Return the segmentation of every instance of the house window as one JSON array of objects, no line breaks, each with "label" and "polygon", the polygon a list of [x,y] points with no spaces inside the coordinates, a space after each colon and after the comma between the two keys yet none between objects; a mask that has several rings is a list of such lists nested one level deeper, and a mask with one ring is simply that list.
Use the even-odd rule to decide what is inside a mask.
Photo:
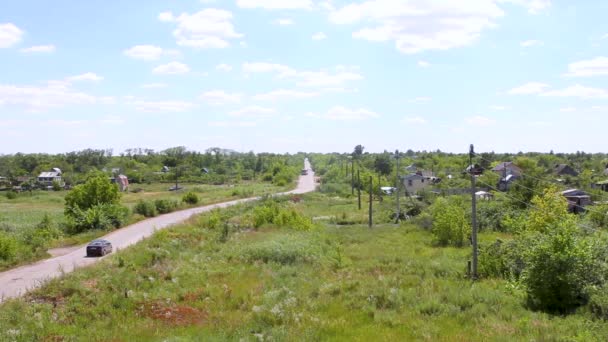
[{"label": "house window", "polygon": [[411,186],[409,187],[413,186],[413,181],[412,180],[408,180],[408,186]]},{"label": "house window", "polygon": [[424,183],[424,179],[421,179],[421,182]]}]

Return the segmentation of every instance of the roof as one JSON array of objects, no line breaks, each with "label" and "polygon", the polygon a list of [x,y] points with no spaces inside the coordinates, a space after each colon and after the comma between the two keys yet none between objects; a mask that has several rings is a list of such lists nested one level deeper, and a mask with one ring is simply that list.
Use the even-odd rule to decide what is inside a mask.
[{"label": "roof", "polygon": [[555,168],[555,172],[559,174],[566,170],[572,171],[575,173],[577,173],[577,171],[573,168],[567,164],[557,164]]},{"label": "roof", "polygon": [[496,171],[496,172],[505,170],[505,169],[509,168],[513,169],[514,168],[519,170],[520,168],[512,162],[502,162],[492,169],[492,171]]},{"label": "roof", "polygon": [[61,173],[59,172],[43,172],[37,177],[42,178],[53,178],[61,176]]},{"label": "roof", "polygon": [[402,179],[405,180],[409,180],[420,179],[424,179],[426,178],[422,176],[417,174],[409,174],[411,175],[403,176]]},{"label": "roof", "polygon": [[561,192],[561,193],[563,196],[570,197],[582,197],[589,196],[587,193],[581,190],[577,189],[570,189],[566,190]]}]

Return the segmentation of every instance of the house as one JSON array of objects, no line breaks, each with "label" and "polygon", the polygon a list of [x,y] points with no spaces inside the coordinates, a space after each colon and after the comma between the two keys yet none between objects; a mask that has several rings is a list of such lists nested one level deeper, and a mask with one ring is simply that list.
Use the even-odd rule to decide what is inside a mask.
[{"label": "house", "polygon": [[493,194],[489,192],[485,191],[479,191],[475,193],[476,198],[482,200],[489,200],[493,199]]},{"label": "house", "polygon": [[569,175],[567,176],[577,177],[579,174],[575,169],[570,166],[566,164],[557,164],[554,169],[554,173],[559,176],[564,176]]},{"label": "house", "polygon": [[401,179],[407,194],[415,194],[433,184],[429,179],[418,174],[409,174],[411,175],[401,177]]},{"label": "house", "polygon": [[601,189],[603,191],[608,192],[608,180],[603,180],[605,181],[597,182],[595,183],[593,187]]},{"label": "house", "polygon": [[520,168],[512,162],[501,162],[495,167],[491,170],[497,173],[504,178],[505,178],[510,175],[514,177],[514,178],[521,177],[521,176],[523,172],[521,168]]},{"label": "house", "polygon": [[571,189],[560,192],[565,197],[568,202],[568,210],[573,213],[581,213],[585,211],[585,206],[592,203],[590,195],[583,191],[576,189]]},{"label": "house", "polygon": [[111,178],[111,182],[118,185],[120,191],[123,192],[128,191],[129,183],[127,176],[121,174],[121,175],[116,176]]},{"label": "house", "polygon": [[505,177],[501,177],[498,183],[498,190],[502,191],[503,192],[509,191],[510,187],[511,189],[511,185],[517,178],[517,177],[513,175],[508,175]]},{"label": "house", "polygon": [[166,173],[170,171],[169,167],[167,166],[163,166],[161,170],[162,173]]},{"label": "house", "polygon": [[203,167],[201,170],[201,172],[205,174],[209,174],[209,172],[210,172],[208,168]]},{"label": "house", "polygon": [[47,172],[43,172],[37,177],[37,181],[42,184],[46,186],[52,186],[54,181],[62,185],[62,171],[58,168],[53,168],[51,171]]},{"label": "house", "polygon": [[390,195],[392,194],[398,189],[394,187],[390,187],[384,186],[386,187],[380,187],[381,190],[383,194]]}]

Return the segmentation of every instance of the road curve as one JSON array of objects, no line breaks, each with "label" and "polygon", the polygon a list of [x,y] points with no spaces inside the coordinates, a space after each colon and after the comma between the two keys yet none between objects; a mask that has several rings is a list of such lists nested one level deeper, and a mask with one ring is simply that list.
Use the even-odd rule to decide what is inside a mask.
[{"label": "road curve", "polygon": [[[31,289],[41,286],[44,282],[70,272],[78,268],[85,267],[99,261],[103,258],[86,258],[86,246],[84,245],[68,254],[40,261],[36,263],[23,266],[0,273],[0,302],[23,295]],[[183,222],[193,215],[219,208],[224,208],[238,204],[257,200],[260,197],[254,197],[210,205],[179,211],[148,219],[112,232],[102,238],[110,241],[115,250],[123,249],[134,244],[152,235],[156,231]],[[301,194],[314,191],[316,187],[314,176],[307,159],[304,167],[309,170],[308,174],[299,178],[297,188],[291,191],[277,194],[277,195],[296,194]]]}]

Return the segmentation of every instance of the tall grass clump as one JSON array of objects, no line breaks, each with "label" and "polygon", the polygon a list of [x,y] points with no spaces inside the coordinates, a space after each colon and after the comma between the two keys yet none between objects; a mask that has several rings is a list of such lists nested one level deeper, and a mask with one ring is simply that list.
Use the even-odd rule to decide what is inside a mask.
[{"label": "tall grass clump", "polygon": [[314,225],[310,219],[304,216],[295,209],[292,204],[285,202],[279,202],[275,200],[267,200],[264,204],[254,208],[253,213],[253,219],[254,227],[257,228],[265,224],[272,224],[283,227],[287,227],[295,230],[304,231],[308,231],[313,229]]}]

